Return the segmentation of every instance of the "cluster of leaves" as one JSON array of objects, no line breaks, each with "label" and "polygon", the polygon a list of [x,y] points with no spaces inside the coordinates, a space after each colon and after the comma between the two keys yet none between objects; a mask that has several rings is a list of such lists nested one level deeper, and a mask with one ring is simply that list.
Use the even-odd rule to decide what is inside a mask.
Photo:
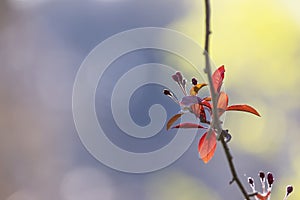
[{"label": "cluster of leaves", "polygon": [[[166,89],[164,90],[164,94],[168,96],[172,99],[181,107],[181,111],[177,114],[172,117],[167,123],[167,131],[171,128],[194,128],[205,129],[206,131],[200,139],[198,147],[198,151],[201,159],[206,163],[213,157],[216,149],[218,136],[217,132],[213,126],[212,127],[212,122],[214,117],[212,112],[213,106],[211,102],[211,97],[199,97],[198,94],[201,88],[209,84],[203,83],[198,83],[197,79],[195,78],[192,79],[192,85],[191,89],[190,87],[189,96],[186,90],[186,81],[180,72],[176,72],[172,77],[172,78],[179,86],[183,92],[184,96],[180,101],[176,98],[172,92]],[[221,89],[224,78],[225,69],[223,65],[214,72],[212,76],[214,92],[217,94],[218,98],[217,109],[218,117],[222,116],[226,111],[242,111],[251,113],[255,115],[260,116],[260,114],[252,107],[248,105],[232,105],[228,106],[229,99],[227,94],[223,91]],[[182,123],[172,126],[180,117],[186,113],[190,113],[194,114],[199,121],[198,124],[187,122]],[[227,142],[230,140],[231,136],[227,131],[222,131]]]}]

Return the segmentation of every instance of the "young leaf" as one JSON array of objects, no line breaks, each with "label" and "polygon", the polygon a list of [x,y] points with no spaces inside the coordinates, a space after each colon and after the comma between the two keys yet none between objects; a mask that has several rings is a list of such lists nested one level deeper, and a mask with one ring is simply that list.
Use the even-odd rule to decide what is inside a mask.
[{"label": "young leaf", "polygon": [[195,114],[196,118],[199,118],[201,113],[201,106],[203,105],[198,104],[194,104],[190,106],[191,110],[192,113]]},{"label": "young leaf", "polygon": [[212,78],[213,82],[213,86],[215,90],[216,93],[219,93],[221,88],[224,77],[225,69],[223,64],[222,66],[221,66],[213,73]]},{"label": "young leaf", "polygon": [[167,130],[171,129],[170,128],[176,120],[180,118],[183,114],[184,113],[181,113],[177,114],[172,117],[171,118],[167,123]]},{"label": "young leaf", "polygon": [[190,106],[190,110],[194,115],[195,113],[196,118],[199,118],[200,120],[200,122],[208,124],[210,124],[209,120],[208,122],[207,119],[204,107],[204,104],[203,106],[200,102],[200,104],[194,104]]},{"label": "young leaf", "polygon": [[190,90],[190,95],[194,96],[198,94],[199,90],[203,87],[208,85],[205,83],[201,83],[203,84],[197,84],[193,86]]},{"label": "young leaf", "polygon": [[203,100],[207,101],[211,101],[211,97],[210,96],[208,97],[203,98]]},{"label": "young leaf", "polygon": [[228,105],[228,95],[224,92],[220,92],[219,99],[218,97],[218,102],[217,106],[218,108],[226,110],[226,109]]},{"label": "young leaf", "polygon": [[260,116],[260,114],[252,107],[248,105],[232,105],[226,108],[228,109],[225,110],[230,111],[242,111],[251,113],[255,115]]},{"label": "young leaf", "polygon": [[212,106],[211,105],[208,101],[204,100],[202,100],[200,104],[204,106],[205,106],[211,110]]},{"label": "young leaf", "polygon": [[200,157],[203,161],[205,163],[209,162],[210,160],[214,155],[214,153],[216,149],[216,135],[214,131],[209,131],[211,132],[206,132],[201,138],[199,142],[198,149],[198,150]]},{"label": "young leaf", "polygon": [[218,103],[217,107],[219,112],[219,116],[220,116],[226,111],[228,104],[228,95],[226,93],[222,92],[221,92],[219,96]]},{"label": "young leaf", "polygon": [[192,113],[195,114],[196,118],[200,118],[201,112],[205,111],[204,110],[202,105],[200,104],[194,104],[190,106],[191,110]]},{"label": "young leaf", "polygon": [[182,123],[180,124],[179,124],[175,126],[172,127],[172,129],[175,128],[206,128],[198,124],[190,123]]}]

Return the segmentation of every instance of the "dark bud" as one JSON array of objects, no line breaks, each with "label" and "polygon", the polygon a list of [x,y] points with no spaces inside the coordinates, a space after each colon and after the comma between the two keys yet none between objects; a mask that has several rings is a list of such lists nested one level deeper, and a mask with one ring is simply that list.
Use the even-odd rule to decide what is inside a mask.
[{"label": "dark bud", "polygon": [[226,143],[230,142],[231,138],[232,138],[231,133],[230,135],[227,131],[227,134],[225,136],[225,141]]},{"label": "dark bud", "polygon": [[171,92],[169,90],[165,89],[164,88],[163,93],[168,96],[172,96]]},{"label": "dark bud", "polygon": [[224,140],[227,144],[231,139],[232,138],[231,134],[230,134],[228,129],[224,130],[223,129],[221,133],[224,138]]},{"label": "dark bud", "polygon": [[248,177],[248,182],[253,188],[254,186],[254,179],[252,177]]},{"label": "dark bud", "polygon": [[265,173],[262,171],[260,171],[259,174],[258,174],[262,182],[264,181],[265,177]]},{"label": "dark bud", "polygon": [[291,193],[293,192],[293,186],[292,185],[288,185],[286,189],[286,193],[287,191],[286,196],[287,196]]},{"label": "dark bud", "polygon": [[198,82],[196,78],[192,78],[192,83],[193,85],[197,85]]},{"label": "dark bud", "polygon": [[274,182],[274,178],[272,173],[268,172],[267,175],[267,179],[269,187],[271,187]]}]

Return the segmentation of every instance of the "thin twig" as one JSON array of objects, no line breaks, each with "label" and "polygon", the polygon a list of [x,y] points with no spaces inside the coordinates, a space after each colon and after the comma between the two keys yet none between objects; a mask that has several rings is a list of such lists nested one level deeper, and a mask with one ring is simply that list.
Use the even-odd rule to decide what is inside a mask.
[{"label": "thin twig", "polygon": [[[212,73],[211,68],[209,54],[209,40],[211,32],[210,25],[210,12],[211,12],[210,8],[210,4],[209,0],[205,0],[205,28],[206,26],[205,33],[205,49],[204,53],[205,57],[205,72],[206,72],[208,76],[208,80],[210,89],[213,106],[213,108],[217,108],[217,104],[218,96],[215,92],[213,85],[212,77]],[[222,129],[219,121],[217,109],[213,109],[212,111],[213,113],[214,119],[213,117],[212,127],[214,127],[217,131],[218,136],[222,134],[221,133]]]},{"label": "thin twig", "polygon": [[229,165],[232,176],[233,177],[231,183],[236,182],[239,188],[244,196],[247,200],[250,200],[249,195],[247,193],[240,180],[238,177],[233,161],[233,158],[230,152],[230,150],[228,144],[225,142],[223,134],[221,134],[220,140],[222,144],[227,160]]},{"label": "thin twig", "polygon": [[250,197],[253,197],[257,195],[258,193],[259,192],[255,192],[247,195]]},{"label": "thin twig", "polygon": [[224,136],[224,134],[222,134],[222,130],[218,115],[217,106],[218,99],[218,95],[215,90],[213,86],[212,74],[210,61],[209,54],[209,41],[211,32],[210,23],[211,10],[210,7],[210,1],[208,0],[204,0],[205,2],[205,49],[204,53],[205,57],[205,72],[207,73],[211,96],[213,107],[213,118],[212,127],[216,130],[223,147],[226,156],[230,169],[231,173],[233,177],[231,183],[236,182],[239,188],[246,200],[250,200],[250,198],[238,177],[233,161],[233,158],[230,152],[230,151],[229,147],[225,141]]}]

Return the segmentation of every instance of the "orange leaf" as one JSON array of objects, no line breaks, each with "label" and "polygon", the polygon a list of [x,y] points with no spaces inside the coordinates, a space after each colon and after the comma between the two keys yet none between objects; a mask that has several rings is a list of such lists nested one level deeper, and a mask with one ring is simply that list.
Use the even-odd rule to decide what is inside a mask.
[{"label": "orange leaf", "polygon": [[224,77],[225,69],[223,64],[222,66],[221,66],[214,72],[212,76],[213,82],[213,86],[215,90],[216,93],[219,93],[221,88]]},{"label": "orange leaf", "polygon": [[171,118],[167,123],[167,130],[171,129],[170,128],[176,120],[180,118],[183,114],[184,113],[181,113],[177,114],[172,117]]},{"label": "orange leaf", "polygon": [[214,155],[214,153],[216,149],[216,135],[214,131],[208,131],[210,132],[206,132],[201,138],[199,142],[198,149],[199,154],[201,159],[202,159],[204,163],[207,163]]},{"label": "orange leaf", "polygon": [[211,101],[211,97],[210,96],[208,97],[203,98],[203,100],[207,101]]},{"label": "orange leaf", "polygon": [[198,124],[190,123],[183,123],[179,124],[171,128],[206,128]]},{"label": "orange leaf", "polygon": [[248,105],[232,105],[226,108],[228,109],[225,110],[230,111],[242,111],[251,113],[255,115],[260,116],[260,114],[252,107]]},{"label": "orange leaf", "polygon": [[219,112],[219,116],[220,116],[227,110],[228,102],[228,95],[226,93],[222,92],[221,92],[219,96],[218,103],[217,107]]},{"label": "orange leaf", "polygon": [[190,90],[190,95],[194,96],[198,94],[199,90],[203,87],[208,85],[205,83],[201,83],[203,84],[197,84],[193,86]]}]

